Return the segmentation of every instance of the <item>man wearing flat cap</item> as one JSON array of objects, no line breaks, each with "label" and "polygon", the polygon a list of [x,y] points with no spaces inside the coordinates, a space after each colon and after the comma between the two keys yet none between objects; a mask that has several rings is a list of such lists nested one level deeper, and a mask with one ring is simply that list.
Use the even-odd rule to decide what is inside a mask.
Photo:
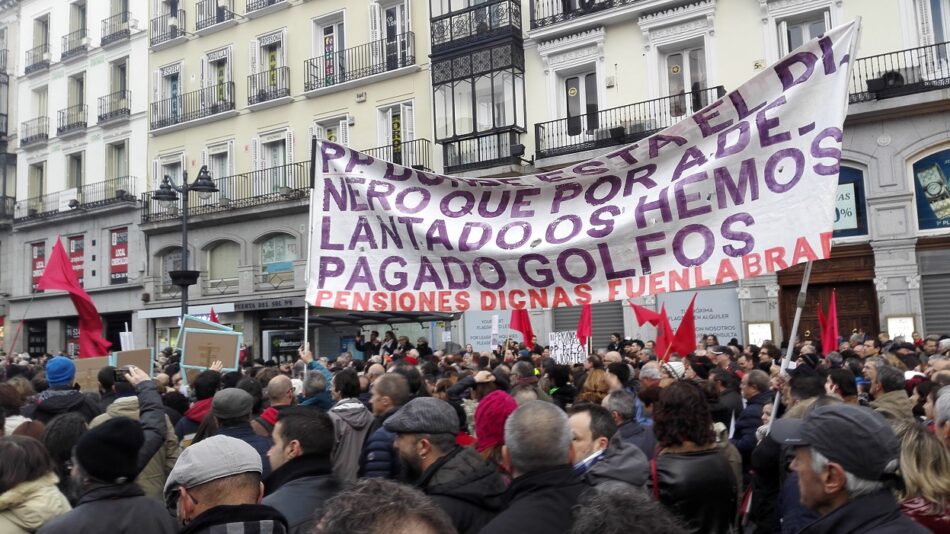
[{"label": "man wearing flat cap", "polygon": [[431,397],[420,397],[410,401],[384,422],[385,429],[396,434],[395,447],[401,463],[401,472],[448,514],[459,534],[476,533],[495,516],[501,507],[500,495],[505,489],[501,476],[474,451],[457,445],[454,439],[460,425],[456,410],[445,401]]},{"label": "man wearing flat cap", "polygon": [[260,456],[263,468],[263,476],[267,477],[270,473],[271,469],[267,454],[272,445],[271,438],[257,435],[251,426],[250,421],[254,400],[250,394],[240,388],[228,388],[219,391],[214,395],[212,403],[212,415],[215,419],[218,427],[216,434],[235,438],[245,442],[256,450]]},{"label": "man wearing flat cap", "polygon": [[816,407],[802,419],[779,419],[772,424],[771,437],[780,444],[794,447],[795,456],[791,468],[797,472],[801,503],[822,516],[802,530],[803,534],[837,533],[914,534],[929,531],[903,515],[889,487],[889,482],[899,479],[897,474],[900,444],[891,427],[883,416],[867,408],[843,404]]}]

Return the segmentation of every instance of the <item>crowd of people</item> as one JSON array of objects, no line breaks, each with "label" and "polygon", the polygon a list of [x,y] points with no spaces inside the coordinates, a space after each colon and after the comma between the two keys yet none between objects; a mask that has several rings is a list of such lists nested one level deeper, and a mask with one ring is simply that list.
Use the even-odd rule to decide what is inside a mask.
[{"label": "crowd of people", "polygon": [[449,353],[388,333],[382,338],[375,332],[357,344],[364,357],[317,358],[303,346],[294,365],[246,359],[239,370],[224,370],[219,362],[201,372],[180,367],[180,353],[163,349],[152,369],[104,367],[98,374],[98,391],[79,390],[74,361],[66,357],[4,359],[0,378],[0,533],[369,533],[604,534],[637,533],[950,533],[950,336],[891,340],[857,333],[828,351],[807,340],[794,346],[721,344],[714,336],[703,336],[691,354],[657,355],[652,344],[617,334],[579,365],[560,364],[540,344],[508,342],[492,351],[476,352],[471,345]]}]

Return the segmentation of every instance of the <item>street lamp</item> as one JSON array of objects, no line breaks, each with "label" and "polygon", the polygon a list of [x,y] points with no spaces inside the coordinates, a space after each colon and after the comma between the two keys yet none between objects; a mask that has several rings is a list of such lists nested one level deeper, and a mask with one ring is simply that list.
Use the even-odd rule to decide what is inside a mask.
[{"label": "street lamp", "polygon": [[168,272],[173,284],[181,288],[181,316],[188,314],[188,287],[197,283],[199,271],[193,270],[188,270],[188,256],[187,233],[188,227],[189,191],[195,191],[202,200],[207,200],[218,190],[211,178],[207,166],[202,166],[195,181],[189,185],[187,181],[187,171],[183,171],[183,181],[181,186],[176,185],[169,176],[165,175],[159,189],[152,194],[152,199],[162,203],[168,208],[175,207],[179,200],[179,192],[182,196],[182,212],[181,231],[182,235],[181,254],[181,270]]}]

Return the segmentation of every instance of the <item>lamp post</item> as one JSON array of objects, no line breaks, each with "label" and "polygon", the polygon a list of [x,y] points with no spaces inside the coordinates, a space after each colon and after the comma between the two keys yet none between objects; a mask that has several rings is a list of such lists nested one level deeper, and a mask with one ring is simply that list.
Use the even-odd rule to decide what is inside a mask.
[{"label": "lamp post", "polygon": [[189,191],[197,192],[202,200],[207,200],[213,193],[218,191],[210,176],[207,166],[202,166],[195,181],[189,185],[187,181],[187,171],[184,171],[182,185],[176,185],[169,176],[165,175],[159,189],[152,194],[152,199],[164,203],[168,208],[172,208],[179,200],[179,193],[181,194],[182,204],[182,213],[181,232],[182,236],[181,253],[181,270],[168,272],[173,284],[181,288],[181,316],[188,314],[188,287],[197,283],[199,271],[195,270],[188,270],[188,239],[187,235],[188,225]]}]

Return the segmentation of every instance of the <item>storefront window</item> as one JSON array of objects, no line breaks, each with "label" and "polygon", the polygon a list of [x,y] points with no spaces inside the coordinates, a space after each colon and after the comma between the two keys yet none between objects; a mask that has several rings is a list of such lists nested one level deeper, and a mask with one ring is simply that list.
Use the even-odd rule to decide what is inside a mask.
[{"label": "storefront window", "polygon": [[262,272],[266,273],[289,272],[293,270],[293,261],[297,259],[296,241],[292,236],[286,235],[276,235],[265,240],[261,245],[261,258]]},{"label": "storefront window", "polygon": [[867,226],[866,209],[864,189],[864,175],[861,170],[849,167],[842,166],[840,170],[838,187],[836,195],[836,203],[833,238],[867,235],[868,231]]},{"label": "storefront window", "polygon": [[916,198],[918,226],[922,230],[950,228],[950,183],[947,178],[950,174],[950,150],[943,150],[917,161],[913,166],[913,174]]}]

